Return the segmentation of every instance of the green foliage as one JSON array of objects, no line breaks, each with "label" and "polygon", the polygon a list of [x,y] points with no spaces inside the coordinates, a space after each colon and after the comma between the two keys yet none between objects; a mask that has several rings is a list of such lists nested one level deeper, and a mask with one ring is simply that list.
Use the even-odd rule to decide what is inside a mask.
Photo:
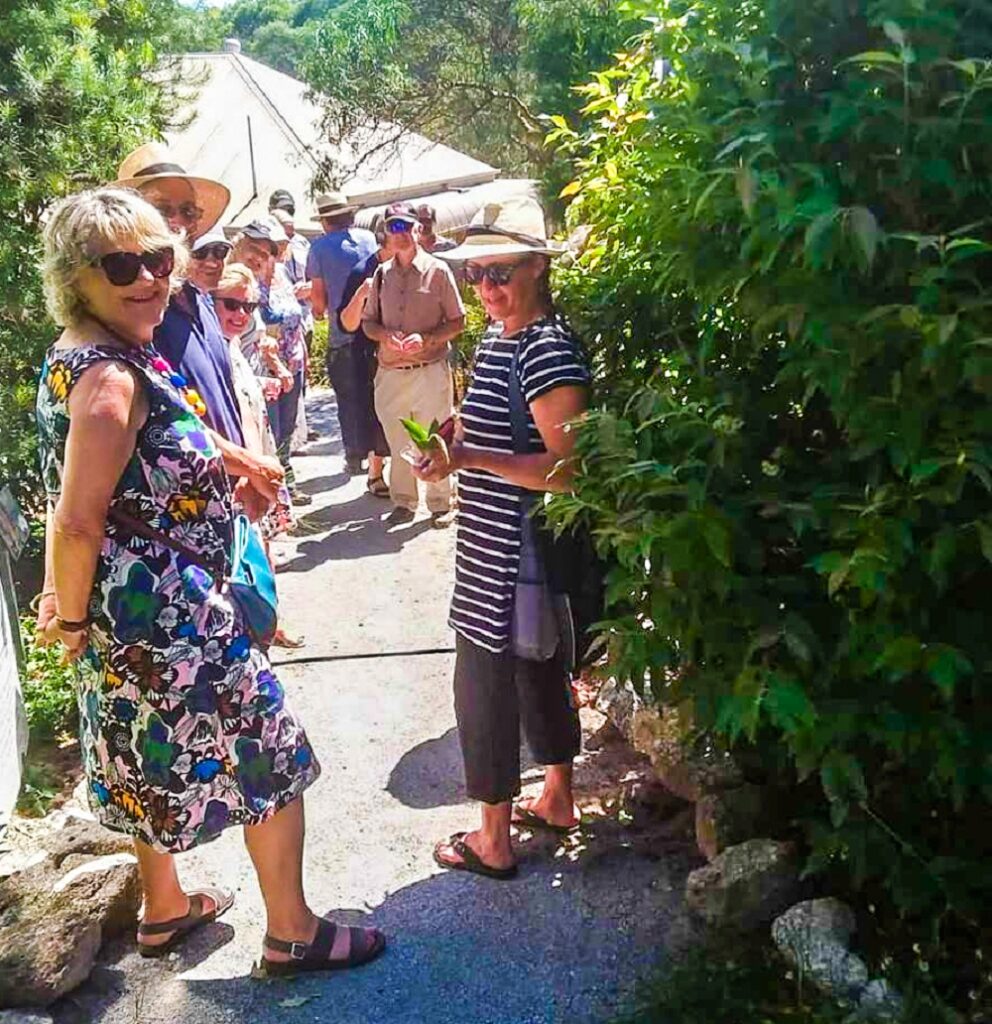
[{"label": "green foliage", "polygon": [[56,198],[114,177],[120,158],[133,146],[156,135],[166,121],[166,90],[143,77],[156,61],[155,41],[165,36],[171,4],[161,0],[11,0],[0,20],[0,241],[0,480],[10,480],[24,508],[36,508],[39,488],[33,415],[35,381],[45,347],[55,338],[55,329],[44,313],[38,268],[40,225],[45,211]]},{"label": "green foliage", "polygon": [[21,633],[26,662],[22,691],[32,740],[54,738],[73,725],[76,714],[76,699],[72,668],[62,664],[62,650],[59,646],[43,647],[36,645],[34,638],[34,621],[24,617],[21,621]]},{"label": "green foliage", "polygon": [[316,386],[330,386],[327,374],[328,320],[315,320],[312,340],[310,346],[310,358],[308,368],[308,375],[310,384]]},{"label": "green foliage", "polygon": [[652,17],[647,32],[584,88],[586,124],[580,134],[558,123],[552,137],[576,162],[571,220],[591,226],[590,242],[579,262],[558,275],[569,311],[595,349],[604,400],[579,433],[582,474],[575,499],[561,499],[558,515],[589,515],[603,549],[617,561],[610,582],[611,669],[665,702],[691,702],[697,728],[730,745],[749,746],[769,774],[804,781],[813,871],[842,867],[858,883],[883,886],[903,913],[941,927],[978,925],[992,894],[984,863],[992,849],[992,702],[987,698],[992,651],[987,595],[992,584],[992,348],[992,222],[988,217],[992,144],[992,13],[987,6],[949,0],[938,7],[908,1],[631,2],[626,7]]},{"label": "green foliage", "polygon": [[[325,128],[330,138],[348,137],[358,129],[381,129],[400,125],[474,154],[516,174],[548,169],[556,158],[544,145],[545,108],[576,116],[580,103],[570,88],[608,60],[611,53],[633,29],[633,21],[618,5],[602,0],[429,0],[353,0],[332,10],[319,26],[316,42],[301,66],[305,78],[313,88],[330,98],[325,111]],[[347,171],[334,165],[323,168],[325,177],[333,181]],[[367,161],[382,156],[380,132],[375,150],[358,155]]]}]

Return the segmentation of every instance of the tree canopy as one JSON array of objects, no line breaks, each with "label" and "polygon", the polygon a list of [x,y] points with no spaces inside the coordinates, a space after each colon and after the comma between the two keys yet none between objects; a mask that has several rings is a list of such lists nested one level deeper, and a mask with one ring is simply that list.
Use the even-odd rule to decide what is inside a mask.
[{"label": "tree canopy", "polygon": [[9,0],[0,26],[0,258],[0,479],[8,480],[30,505],[38,475],[33,414],[36,378],[45,346],[54,340],[54,328],[45,314],[38,269],[40,228],[44,212],[56,198],[114,178],[119,161],[130,148],[157,135],[167,122],[169,88],[161,74],[154,80],[147,74],[158,63],[157,43],[165,41],[172,30],[172,3],[165,0]]}]

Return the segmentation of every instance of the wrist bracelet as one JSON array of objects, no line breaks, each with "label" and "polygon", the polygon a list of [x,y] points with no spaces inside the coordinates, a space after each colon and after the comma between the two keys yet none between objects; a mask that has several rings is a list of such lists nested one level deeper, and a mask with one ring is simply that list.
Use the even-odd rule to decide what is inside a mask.
[{"label": "wrist bracelet", "polygon": [[76,621],[63,619],[60,615],[56,615],[55,620],[60,630],[67,633],[75,633],[84,631],[89,628],[92,619],[88,618]]},{"label": "wrist bracelet", "polygon": [[34,596],[29,603],[29,610],[33,613],[37,614],[39,612],[41,602],[47,597],[55,597],[55,589],[51,590],[44,590]]}]

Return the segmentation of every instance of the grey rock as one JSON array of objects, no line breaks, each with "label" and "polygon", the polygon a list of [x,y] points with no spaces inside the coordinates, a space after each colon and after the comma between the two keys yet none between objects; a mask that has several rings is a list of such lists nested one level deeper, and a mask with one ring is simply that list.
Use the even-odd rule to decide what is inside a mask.
[{"label": "grey rock", "polygon": [[86,821],[75,821],[46,836],[42,859],[0,881],[0,1007],[46,1006],[82,983],[88,977],[103,942],[133,927],[141,898],[137,861],[133,854],[118,851],[122,840]]},{"label": "grey rock", "polygon": [[778,804],[774,794],[766,788],[745,783],[735,788],[704,794],[696,804],[696,838],[699,851],[710,861],[729,847],[774,830],[778,822]]},{"label": "grey rock", "polygon": [[42,1012],[23,1010],[10,1010],[6,1011],[0,1011],[0,1024],[53,1024],[53,1018],[48,1013]]},{"label": "grey rock", "polygon": [[622,683],[611,677],[602,687],[596,701],[596,709],[606,716],[620,734],[629,740],[631,723],[634,713],[643,706],[643,702],[629,684]]},{"label": "grey rock", "polygon": [[868,982],[860,995],[855,1019],[859,1021],[896,1022],[902,1019],[905,1008],[903,998],[886,979],[875,979]]},{"label": "grey rock", "polygon": [[657,779],[650,777],[641,777],[624,782],[621,787],[620,798],[621,809],[629,818],[632,825],[638,828],[647,827],[660,821],[668,821],[691,805],[674,794]]},{"label": "grey rock", "polygon": [[686,902],[709,928],[737,932],[746,932],[766,925],[799,897],[801,888],[796,852],[792,844],[766,839],[754,839],[726,849],[710,863],[690,873],[686,883]]},{"label": "grey rock", "polygon": [[853,911],[841,901],[831,898],[803,901],[792,907],[772,923],[772,940],[786,959],[822,992],[845,1004],[855,1002],[869,981],[869,972],[863,961],[849,950],[848,945],[856,925]]}]

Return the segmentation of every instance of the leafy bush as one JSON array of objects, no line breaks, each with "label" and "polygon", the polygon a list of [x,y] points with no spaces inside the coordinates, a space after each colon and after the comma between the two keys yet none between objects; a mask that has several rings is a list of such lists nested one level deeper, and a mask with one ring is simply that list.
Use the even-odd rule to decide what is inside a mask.
[{"label": "leafy bush", "polygon": [[120,158],[131,148],[160,134],[170,103],[166,77],[154,84],[145,75],[156,63],[155,43],[166,36],[172,0],[9,0],[0,19],[0,241],[0,481],[10,481],[24,508],[35,509],[40,499],[33,411],[37,373],[45,350],[57,333],[45,314],[38,269],[41,224],[48,206],[59,197],[114,178]]},{"label": "leafy bush", "polygon": [[327,374],[328,320],[314,320],[314,327],[312,339],[310,345],[310,355],[308,367],[308,378],[311,385],[316,386],[330,386]]},{"label": "leafy bush", "polygon": [[22,692],[32,741],[52,739],[73,726],[77,715],[76,693],[72,669],[62,663],[62,649],[58,646],[40,647],[34,641],[34,620],[26,617],[21,620],[21,634],[26,660]]},{"label": "leafy bush", "polygon": [[697,729],[748,752],[763,772],[805,783],[801,813],[811,842],[813,870],[843,869],[854,881],[883,889],[904,915],[933,924],[929,939],[979,927],[992,901],[987,859],[992,850],[992,703],[987,695],[992,652],[988,597],[992,583],[992,291],[992,221],[988,217],[992,144],[992,10],[959,0],[929,6],[912,0],[632,2],[651,22],[636,44],[588,85],[584,133],[560,125],[553,135],[578,164],[570,220],[591,225],[590,243],[579,262],[558,276],[570,313],[596,351],[604,401],[579,432],[582,469],[576,497],[558,502],[557,517],[589,516],[616,565],[611,577],[611,669],[665,702],[690,706]]}]

